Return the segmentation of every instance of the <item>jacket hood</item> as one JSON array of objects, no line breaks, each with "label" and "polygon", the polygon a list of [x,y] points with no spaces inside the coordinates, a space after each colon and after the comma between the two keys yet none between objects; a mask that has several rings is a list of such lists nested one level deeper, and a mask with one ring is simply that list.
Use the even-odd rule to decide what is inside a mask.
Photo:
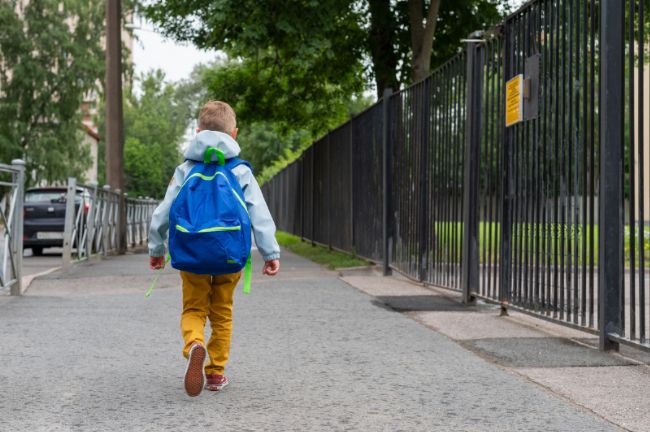
[{"label": "jacket hood", "polygon": [[187,160],[191,160],[199,162],[203,162],[205,152],[209,147],[213,147],[223,152],[226,160],[238,156],[241,150],[237,142],[229,135],[225,133],[215,131],[205,130],[200,132],[191,140],[187,149],[184,153],[184,158]]}]

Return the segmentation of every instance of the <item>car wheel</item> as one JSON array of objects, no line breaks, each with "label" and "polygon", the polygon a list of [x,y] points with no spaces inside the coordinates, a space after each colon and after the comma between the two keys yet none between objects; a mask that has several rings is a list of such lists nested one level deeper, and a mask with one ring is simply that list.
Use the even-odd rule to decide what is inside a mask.
[{"label": "car wheel", "polygon": [[32,252],[34,256],[42,256],[43,254],[43,247],[32,247]]}]

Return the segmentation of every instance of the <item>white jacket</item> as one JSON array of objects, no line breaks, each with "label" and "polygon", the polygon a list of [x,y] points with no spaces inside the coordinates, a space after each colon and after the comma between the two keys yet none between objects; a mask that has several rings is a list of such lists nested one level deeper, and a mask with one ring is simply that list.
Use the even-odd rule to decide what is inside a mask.
[{"label": "white jacket", "polygon": [[[177,167],[167,190],[164,200],[156,209],[153,214],[149,235],[149,255],[157,257],[165,255],[165,241],[168,235],[170,208],[180,189],[186,177],[194,166],[195,161],[203,162],[205,150],[210,147],[214,147],[223,152],[226,160],[238,156],[240,152],[240,148],[237,142],[229,135],[225,133],[205,130],[198,133],[190,143],[184,154],[186,161]],[[275,237],[276,228],[259,186],[251,170],[245,165],[239,165],[232,170],[238,181],[243,191],[251,222],[256,244],[265,261],[279,259],[280,255],[280,249]]]}]

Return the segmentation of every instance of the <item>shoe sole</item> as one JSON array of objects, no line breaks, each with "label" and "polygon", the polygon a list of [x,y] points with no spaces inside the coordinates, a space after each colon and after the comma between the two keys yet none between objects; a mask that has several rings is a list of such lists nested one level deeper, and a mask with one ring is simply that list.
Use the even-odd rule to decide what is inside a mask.
[{"label": "shoe sole", "polygon": [[186,393],[191,397],[198,396],[201,392],[205,383],[204,372],[204,364],[207,353],[204,347],[200,345],[196,345],[190,350],[186,373],[185,371],[184,385]]}]

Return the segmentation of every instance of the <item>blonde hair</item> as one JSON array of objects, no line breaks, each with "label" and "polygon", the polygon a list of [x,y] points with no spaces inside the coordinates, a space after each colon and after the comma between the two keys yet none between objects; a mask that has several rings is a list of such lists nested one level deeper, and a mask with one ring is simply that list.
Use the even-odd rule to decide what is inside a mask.
[{"label": "blonde hair", "polygon": [[236,128],[236,116],[234,111],[230,105],[224,102],[213,100],[204,104],[200,112],[199,119],[199,128],[202,130],[209,130],[230,133]]}]

